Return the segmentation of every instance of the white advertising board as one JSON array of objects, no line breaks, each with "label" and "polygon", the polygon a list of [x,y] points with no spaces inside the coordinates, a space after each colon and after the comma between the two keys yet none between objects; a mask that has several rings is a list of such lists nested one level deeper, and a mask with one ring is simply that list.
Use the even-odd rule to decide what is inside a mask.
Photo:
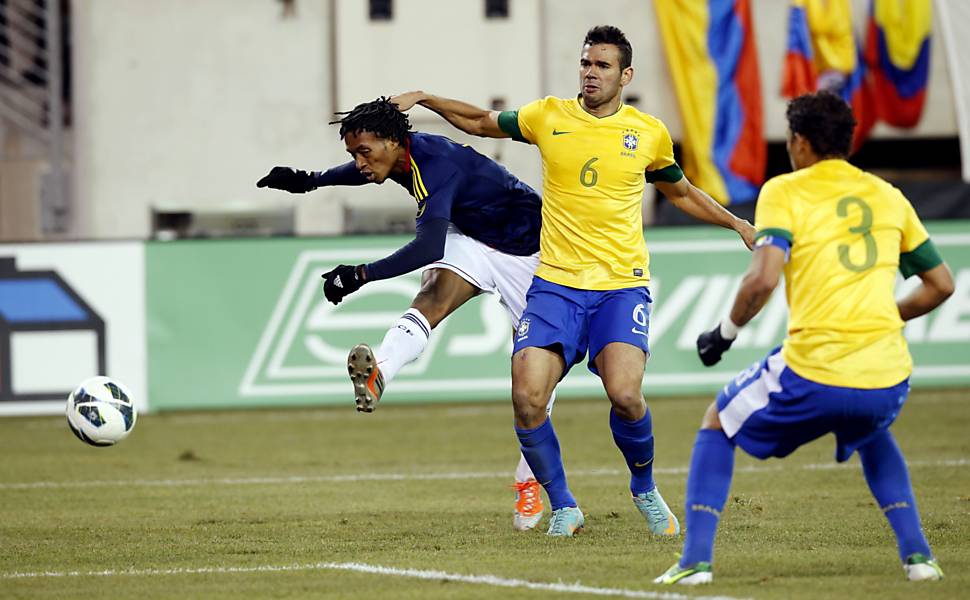
[{"label": "white advertising board", "polygon": [[131,389],[138,410],[148,410],[144,248],[143,242],[92,243],[0,244],[0,415],[54,414],[63,411],[65,399],[72,389],[85,378],[101,374],[119,379]]}]

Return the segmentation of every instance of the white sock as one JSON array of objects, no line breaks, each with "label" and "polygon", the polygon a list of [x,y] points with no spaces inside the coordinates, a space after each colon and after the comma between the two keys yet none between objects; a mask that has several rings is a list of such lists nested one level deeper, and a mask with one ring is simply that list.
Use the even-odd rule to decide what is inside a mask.
[{"label": "white sock", "polygon": [[380,346],[375,353],[378,363],[386,385],[393,379],[401,368],[419,357],[427,345],[431,330],[429,322],[417,309],[410,308],[386,334]]},{"label": "white sock", "polygon": [[[533,473],[524,456],[520,454],[520,460],[515,472],[515,480],[518,484],[535,478]],[[551,416],[551,414],[556,397],[555,388],[552,393],[546,409],[547,415]]]},{"label": "white sock", "polygon": [[536,479],[524,456],[520,454],[520,459],[515,472],[515,481],[518,483],[522,483],[531,479]]},{"label": "white sock", "polygon": [[555,388],[552,392],[546,408],[547,415],[551,417],[551,415],[556,398],[556,392]]}]

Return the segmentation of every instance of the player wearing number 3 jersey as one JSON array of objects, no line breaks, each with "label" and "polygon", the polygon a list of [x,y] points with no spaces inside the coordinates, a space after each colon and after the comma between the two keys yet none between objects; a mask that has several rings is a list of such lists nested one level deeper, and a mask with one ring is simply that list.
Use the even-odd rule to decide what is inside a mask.
[{"label": "player wearing number 3 jersey", "polygon": [[[923,534],[905,461],[889,430],[907,397],[912,363],[903,333],[904,321],[923,315],[942,303],[953,291],[953,278],[907,199],[892,185],[847,163],[855,121],[848,105],[836,95],[823,92],[794,99],[788,107],[788,150],[794,172],[773,178],[762,188],[756,209],[757,243],[750,268],[743,279],[728,320],[697,338],[700,357],[707,366],[717,363],[742,327],[762,309],[784,272],[789,309],[788,334],[782,346],[729,382],[706,412],[693,449],[686,493],[686,537],[682,559],[654,582],[692,584],[711,582],[714,536],[730,488],[735,445],[758,458],[785,457],[804,444],[829,433],[835,434],[837,461],[846,461],[858,450],[867,484],[894,531],[907,579],[914,581],[941,579],[942,573]],[[894,292],[897,270],[905,277],[918,274],[922,284],[906,298],[896,301]]]},{"label": "player wearing number 3 jersey", "polygon": [[539,147],[543,166],[543,197],[540,260],[515,339],[512,386],[516,430],[524,456],[549,496],[553,511],[548,534],[570,537],[585,521],[567,484],[558,441],[544,407],[556,383],[588,355],[588,368],[600,377],[612,406],[610,424],[614,439],[630,470],[632,499],[655,535],[677,535],[680,525],[661,497],[653,479],[654,443],[651,420],[641,389],[648,348],[649,307],[649,259],[642,231],[641,203],[645,182],[653,182],[678,208],[703,221],[736,230],[750,247],[754,232],[750,224],[734,216],[687,181],[673,157],[671,137],[661,121],[621,102],[621,91],[633,79],[632,48],[623,33],[613,26],[591,28],[584,41],[579,64],[581,93],[575,99],[547,98],[528,104],[517,111],[489,112],[461,102],[414,92],[393,99],[404,110],[418,102],[468,133],[489,137],[510,137]]}]

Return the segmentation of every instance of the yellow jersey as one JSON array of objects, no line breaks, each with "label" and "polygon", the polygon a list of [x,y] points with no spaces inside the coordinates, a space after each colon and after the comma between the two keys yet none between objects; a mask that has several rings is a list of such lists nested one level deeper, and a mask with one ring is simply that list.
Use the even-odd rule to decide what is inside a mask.
[{"label": "yellow jersey", "polygon": [[554,283],[583,290],[610,290],[647,285],[649,278],[649,258],[643,236],[641,205],[646,180],[678,182],[684,175],[674,159],[671,137],[661,121],[624,104],[611,116],[599,118],[586,112],[577,99],[547,97],[526,105],[517,111],[506,111],[499,115],[499,126],[515,139],[537,145],[543,158],[542,227],[540,237],[540,262],[535,275]]},{"label": "yellow jersey", "polygon": [[892,185],[841,160],[823,160],[809,167],[770,179],[760,192],[755,215],[758,245],[769,241],[768,236],[784,238],[791,244],[789,259],[784,269],[786,294],[789,307],[788,333],[781,352],[787,365],[804,378],[827,385],[868,389],[895,386],[911,374],[912,364],[894,294],[897,268],[906,276],[927,270],[943,262],[909,201]]}]

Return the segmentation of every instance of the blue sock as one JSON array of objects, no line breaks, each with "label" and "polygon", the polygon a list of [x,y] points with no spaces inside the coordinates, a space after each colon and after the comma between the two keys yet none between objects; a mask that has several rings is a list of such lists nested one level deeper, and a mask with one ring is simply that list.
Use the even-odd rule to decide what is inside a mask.
[{"label": "blue sock", "polygon": [[568,488],[560,451],[559,443],[550,418],[547,417],[543,424],[534,429],[515,429],[521,445],[521,451],[536,478],[545,489],[549,497],[553,510],[557,510],[564,507],[577,507],[576,501]]},{"label": "blue sock", "polygon": [[930,548],[921,528],[920,520],[905,460],[889,430],[883,430],[874,438],[858,450],[862,463],[864,474],[871,491],[889,522],[896,536],[901,559],[905,560],[910,554],[917,553],[931,556]]},{"label": "blue sock", "polygon": [[615,443],[622,453],[631,472],[630,490],[633,495],[648,492],[655,487],[653,476],[654,442],[652,431],[652,419],[648,408],[644,417],[637,421],[629,422],[622,420],[611,408],[610,417],[610,425]]},{"label": "blue sock", "polygon": [[719,519],[729,492],[734,467],[734,445],[722,430],[702,429],[697,434],[692,454],[687,482],[686,500],[686,527],[684,548],[680,566],[685,567],[700,562],[712,562],[714,540]]}]

